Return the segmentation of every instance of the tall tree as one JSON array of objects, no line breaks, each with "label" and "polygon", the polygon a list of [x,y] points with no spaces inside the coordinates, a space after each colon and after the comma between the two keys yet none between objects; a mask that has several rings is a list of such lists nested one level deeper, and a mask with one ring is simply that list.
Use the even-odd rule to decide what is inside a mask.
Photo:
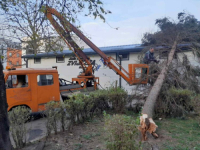
[{"label": "tall tree", "polygon": [[7,111],[8,105],[6,99],[6,93],[4,77],[3,71],[3,67],[1,63],[1,60],[0,63],[0,149],[3,150],[11,150],[12,148],[9,135],[9,129],[8,116]]},{"label": "tall tree", "polygon": [[103,7],[103,3],[99,0],[70,0],[72,1],[64,0],[33,0],[35,1],[29,0],[4,0],[0,2],[0,5],[2,9],[1,14],[5,17],[4,26],[10,34],[8,36],[16,39],[24,43],[27,47],[27,51],[31,51],[36,54],[46,47],[46,51],[51,51],[62,50],[63,47],[60,43],[60,38],[54,38],[55,36],[58,37],[58,34],[53,29],[51,25],[47,20],[45,15],[41,12],[42,6],[48,5],[50,7],[54,8],[67,18],[67,20],[78,26],[80,25],[79,23],[78,16],[81,15],[90,16],[94,16],[94,18],[100,18],[105,21],[104,15],[112,12],[106,11]]}]

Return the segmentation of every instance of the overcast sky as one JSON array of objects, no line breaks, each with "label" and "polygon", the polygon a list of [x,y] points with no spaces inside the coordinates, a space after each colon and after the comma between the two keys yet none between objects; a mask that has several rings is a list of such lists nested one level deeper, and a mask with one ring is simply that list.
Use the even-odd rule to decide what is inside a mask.
[{"label": "overcast sky", "polygon": [[99,19],[94,20],[93,18],[80,16],[81,29],[87,36],[91,37],[91,40],[98,46],[109,46],[120,45],[137,44],[141,43],[141,38],[145,32],[153,32],[157,31],[157,27],[155,26],[155,22],[156,18],[169,17],[176,20],[178,13],[184,10],[195,16],[200,21],[200,0],[102,0],[104,3],[104,8],[111,11],[113,14],[106,15],[106,19],[109,24],[114,28],[119,27],[118,31],[112,28],[106,23],[102,23],[104,22]]}]

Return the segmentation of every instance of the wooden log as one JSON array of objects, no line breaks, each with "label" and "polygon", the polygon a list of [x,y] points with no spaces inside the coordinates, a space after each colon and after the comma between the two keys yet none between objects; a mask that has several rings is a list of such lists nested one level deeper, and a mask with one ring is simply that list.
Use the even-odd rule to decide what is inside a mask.
[{"label": "wooden log", "polygon": [[173,59],[174,54],[176,49],[177,42],[175,41],[170,52],[168,56],[168,59],[166,64],[163,68],[157,79],[154,84],[145,102],[144,106],[142,110],[142,115],[140,118],[140,125],[139,130],[141,131],[142,135],[142,139],[143,141],[147,140],[146,133],[147,132],[148,132],[154,136],[156,138],[159,136],[155,133],[158,126],[155,123],[152,118],[153,118],[154,112],[154,108],[156,101],[156,100],[158,96],[165,79],[166,75],[168,71],[168,69]]}]

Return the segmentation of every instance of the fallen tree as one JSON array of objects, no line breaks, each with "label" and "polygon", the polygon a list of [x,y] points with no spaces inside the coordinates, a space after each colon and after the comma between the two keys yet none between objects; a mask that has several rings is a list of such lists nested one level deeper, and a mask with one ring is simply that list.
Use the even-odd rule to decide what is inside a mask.
[{"label": "fallen tree", "polygon": [[[156,20],[156,24],[160,30],[154,33],[145,33],[142,42],[144,46],[155,47],[163,46],[165,51],[168,56],[165,64],[160,65],[156,66],[158,70],[149,70],[153,73],[149,77],[152,79],[150,84],[153,85],[147,97],[146,101],[142,110],[142,115],[140,118],[140,125],[139,129],[142,133],[142,139],[145,140],[147,139],[146,132],[150,132],[154,137],[159,137],[155,132],[157,127],[158,127],[152,119],[161,115],[159,114],[154,115],[154,112],[160,113],[156,107],[162,106],[162,108],[167,107],[176,106],[170,109],[176,112],[175,108],[176,109],[181,109],[185,112],[194,111],[196,106],[189,104],[189,108],[187,111],[184,107],[184,104],[179,103],[173,98],[166,94],[170,93],[169,89],[182,90],[187,89],[191,91],[197,95],[199,94],[199,82],[197,78],[199,71],[198,67],[194,67],[187,57],[184,53],[182,49],[180,49],[180,45],[185,45],[187,48],[187,50],[193,50],[194,54],[199,58],[200,47],[196,45],[200,42],[199,34],[200,36],[200,24],[194,16],[189,14],[185,12],[180,12],[182,13],[178,13],[178,21],[176,22],[167,17],[162,18]],[[179,59],[177,55],[178,52],[180,52],[186,57],[182,60]],[[176,58],[173,62],[172,60],[176,55]],[[158,50],[159,54],[163,52]],[[171,103],[166,106],[165,103]],[[159,100],[159,104],[155,103]],[[161,113],[167,113],[162,111]]]},{"label": "fallen tree", "polygon": [[154,107],[156,102],[156,100],[158,96],[162,86],[165,79],[166,74],[171,63],[173,59],[174,54],[176,49],[177,42],[175,41],[170,52],[168,56],[168,60],[166,64],[163,68],[157,79],[152,88],[147,98],[142,111],[142,115],[140,118],[140,125],[139,130],[141,131],[142,135],[142,140],[146,140],[147,139],[146,134],[147,131],[153,135],[154,137],[158,137],[159,136],[155,133],[157,126],[153,120]]}]

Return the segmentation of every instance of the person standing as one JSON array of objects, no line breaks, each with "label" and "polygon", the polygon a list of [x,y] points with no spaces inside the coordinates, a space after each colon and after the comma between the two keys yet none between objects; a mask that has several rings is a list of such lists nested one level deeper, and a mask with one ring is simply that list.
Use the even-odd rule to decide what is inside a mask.
[{"label": "person standing", "polygon": [[[151,46],[150,50],[148,50],[145,54],[144,59],[143,57],[143,62],[144,64],[148,64],[152,62],[159,63],[159,61],[155,59],[154,54],[154,48],[152,47]],[[142,73],[143,75],[147,75],[147,68],[142,68]]]},{"label": "person standing", "polygon": [[159,61],[156,60],[154,56],[154,48],[152,48],[154,47],[150,48],[150,50],[146,52],[144,58],[143,57],[143,62],[144,64],[148,64],[153,61],[154,62],[158,63]]}]

